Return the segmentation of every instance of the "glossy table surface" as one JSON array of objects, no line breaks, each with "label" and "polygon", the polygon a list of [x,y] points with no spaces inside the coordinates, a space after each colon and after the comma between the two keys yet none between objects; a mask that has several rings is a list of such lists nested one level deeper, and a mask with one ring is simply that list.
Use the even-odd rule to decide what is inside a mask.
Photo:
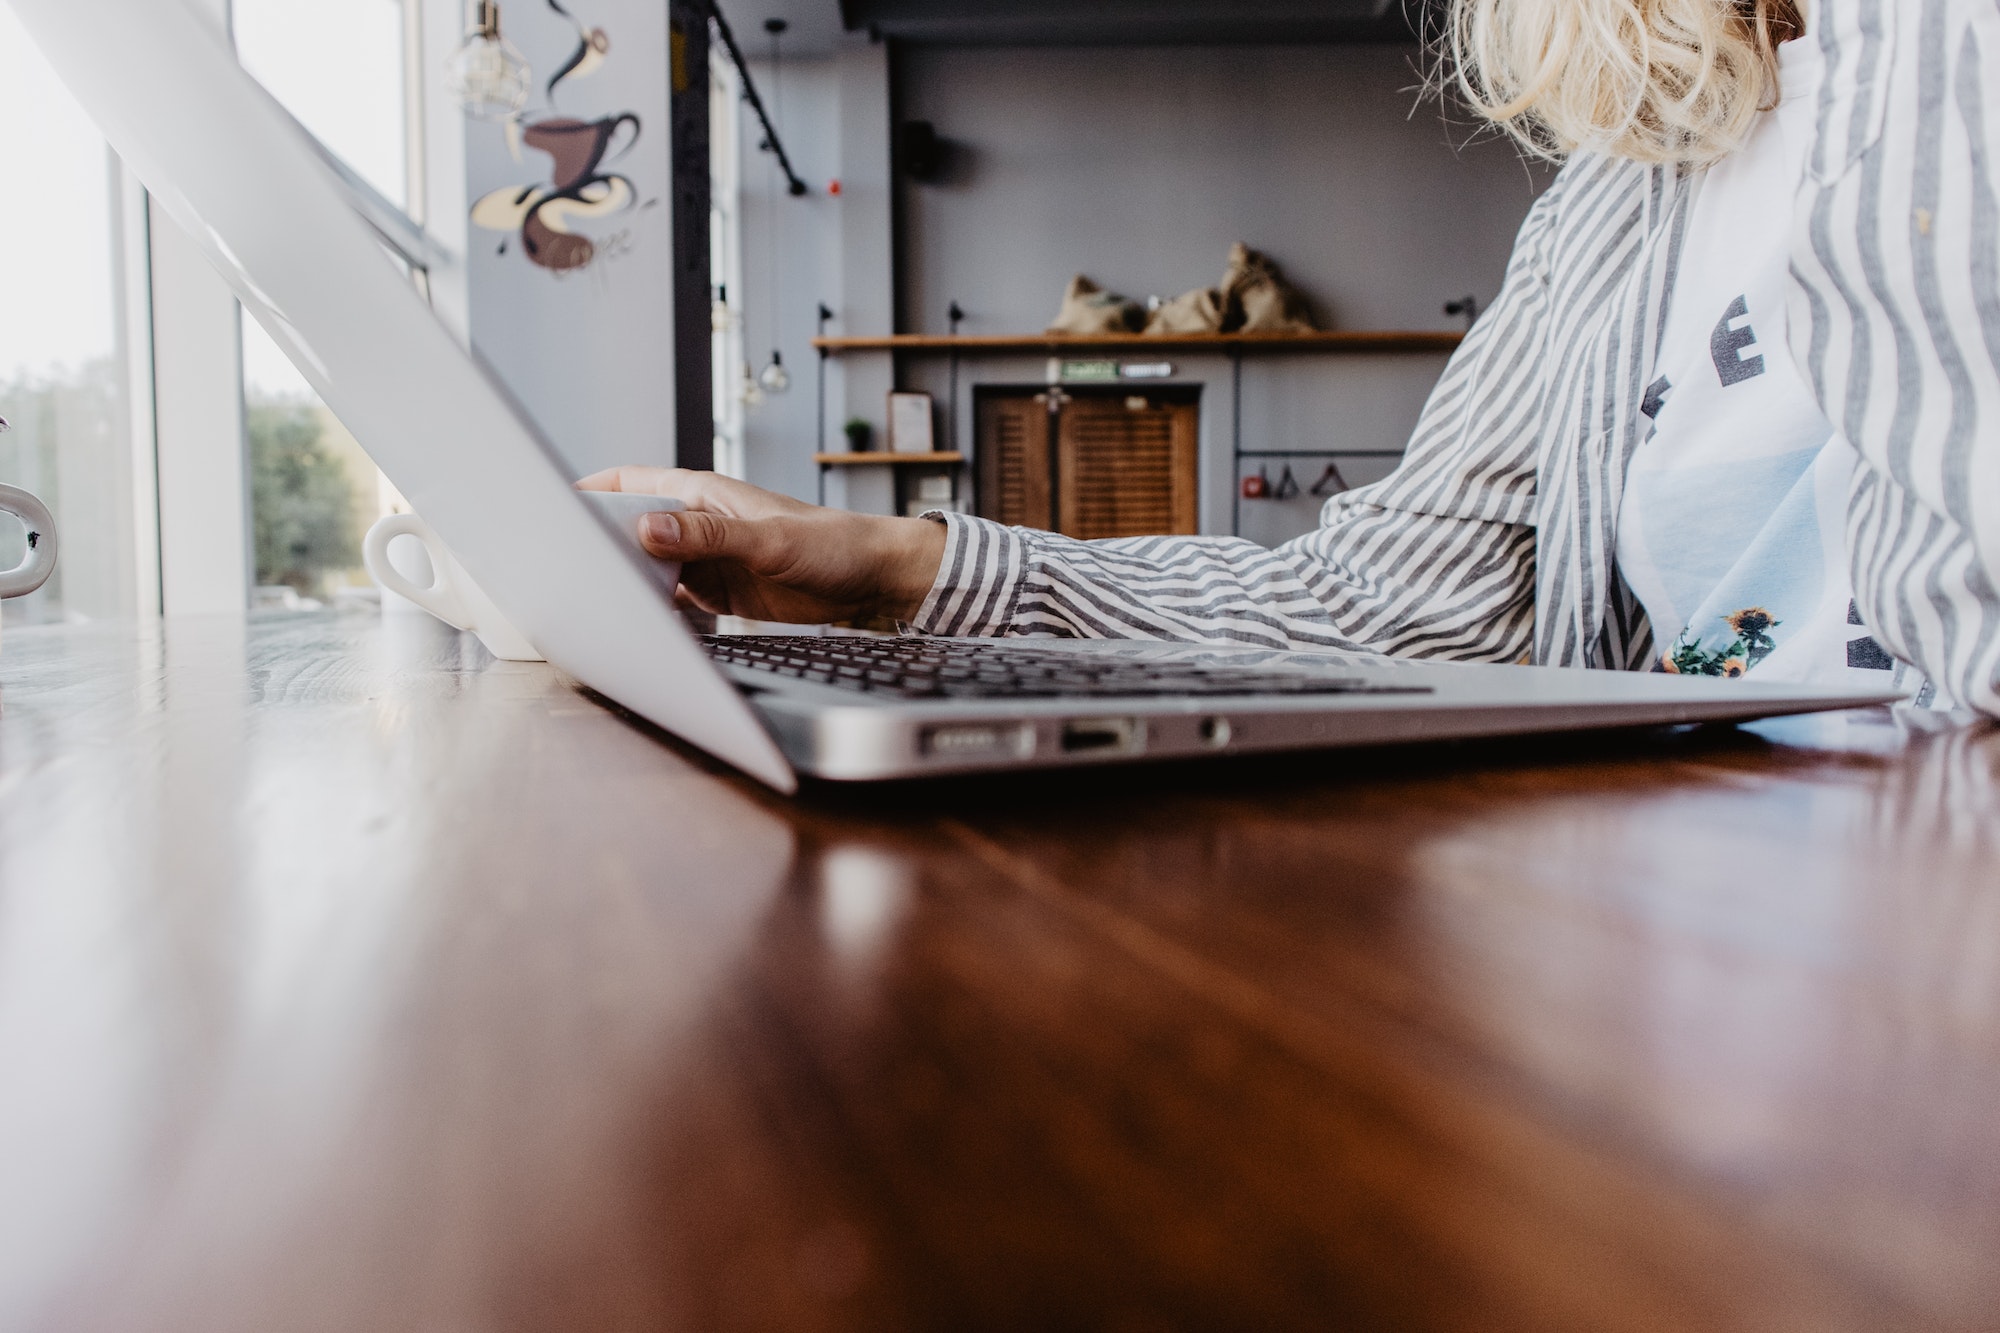
[{"label": "glossy table surface", "polygon": [[1295,761],[773,796],[627,720],[545,667],[501,664],[427,620],[314,617],[9,631],[0,660],[0,1330],[963,1329],[1965,1329],[2000,1326],[2000,734],[1866,713],[1764,726],[1319,756]]}]

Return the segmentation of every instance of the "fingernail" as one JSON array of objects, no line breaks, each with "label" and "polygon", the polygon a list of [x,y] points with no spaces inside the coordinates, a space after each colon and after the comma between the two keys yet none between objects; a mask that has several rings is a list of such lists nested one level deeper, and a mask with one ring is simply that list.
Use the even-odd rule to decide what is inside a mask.
[{"label": "fingernail", "polygon": [[662,545],[678,543],[681,537],[680,525],[675,515],[669,512],[660,511],[646,514],[642,519],[642,536],[647,540]]}]

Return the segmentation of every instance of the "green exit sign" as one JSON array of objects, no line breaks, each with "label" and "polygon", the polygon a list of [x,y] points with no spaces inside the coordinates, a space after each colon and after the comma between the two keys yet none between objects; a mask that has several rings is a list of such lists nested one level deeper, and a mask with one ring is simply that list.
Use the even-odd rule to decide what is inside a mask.
[{"label": "green exit sign", "polygon": [[1064,382],[1117,382],[1120,378],[1120,366],[1116,360],[1067,360],[1062,363],[1061,377]]}]

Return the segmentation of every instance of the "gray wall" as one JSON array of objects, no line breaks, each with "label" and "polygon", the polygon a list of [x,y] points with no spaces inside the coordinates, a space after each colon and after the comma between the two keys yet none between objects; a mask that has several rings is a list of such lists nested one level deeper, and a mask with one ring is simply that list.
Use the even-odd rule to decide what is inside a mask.
[{"label": "gray wall", "polygon": [[945,182],[903,187],[902,314],[905,332],[943,332],[947,304],[955,297],[970,313],[965,332],[1016,333],[1046,325],[1071,274],[1081,271],[1130,296],[1169,296],[1219,280],[1228,244],[1240,239],[1273,255],[1336,328],[1452,328],[1441,303],[1469,291],[1489,299],[1497,289],[1511,241],[1539,183],[1505,143],[1491,141],[1460,151],[1434,104],[1417,105],[1414,48],[1394,46],[1127,49],[913,49],[899,56],[899,115],[932,121],[959,149]]},{"label": "gray wall", "polygon": [[[839,173],[839,82],[834,61],[786,61],[779,132],[795,168],[813,188],[808,197],[790,197],[770,155],[756,151],[763,134],[746,107],[742,140],[742,265],[745,290],[740,303],[745,350],[753,375],[763,369],[775,345],[792,375],[792,388],[784,395],[769,395],[745,413],[745,452],[749,481],[808,500],[814,499],[815,354],[811,346],[818,302],[832,306],[839,289],[840,200],[829,196],[824,186]],[[772,88],[768,66],[753,62],[753,75],[768,97]]]},{"label": "gray wall", "polygon": [[[751,482],[804,499],[816,499],[817,357],[811,345],[820,303],[834,312],[830,334],[877,335],[893,333],[888,54],[882,47],[860,44],[825,58],[784,62],[781,111],[769,64],[752,62],[753,78],[771,99],[781,138],[809,192],[805,197],[790,197],[769,156],[757,149],[763,135],[746,109],[741,148],[744,337],[754,373],[768,361],[774,342],[792,373],[792,389],[748,409],[745,420],[746,471]],[[887,357],[831,361],[827,368],[827,448],[841,448],[840,425],[851,415],[867,416],[880,430],[892,374]],[[829,479],[828,502],[866,511],[887,512],[891,499],[886,472],[870,469]],[[836,179],[842,187],[837,197],[828,188]]]}]

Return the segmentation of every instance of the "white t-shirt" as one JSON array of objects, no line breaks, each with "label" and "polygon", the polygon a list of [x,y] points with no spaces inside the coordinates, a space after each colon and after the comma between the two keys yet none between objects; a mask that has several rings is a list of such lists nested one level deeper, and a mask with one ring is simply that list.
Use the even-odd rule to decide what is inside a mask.
[{"label": "white t-shirt", "polygon": [[1656,638],[1655,669],[1780,681],[1880,685],[1895,665],[1858,621],[1849,579],[1843,519],[1856,455],[1823,415],[1787,347],[1787,293],[1793,202],[1811,143],[1822,59],[1817,42],[1797,39],[1780,47],[1782,102],[1765,116],[1741,149],[1709,170],[1698,184],[1646,410],[1654,426],[1630,465],[1619,517],[1617,558],[1621,573],[1648,613]]}]

